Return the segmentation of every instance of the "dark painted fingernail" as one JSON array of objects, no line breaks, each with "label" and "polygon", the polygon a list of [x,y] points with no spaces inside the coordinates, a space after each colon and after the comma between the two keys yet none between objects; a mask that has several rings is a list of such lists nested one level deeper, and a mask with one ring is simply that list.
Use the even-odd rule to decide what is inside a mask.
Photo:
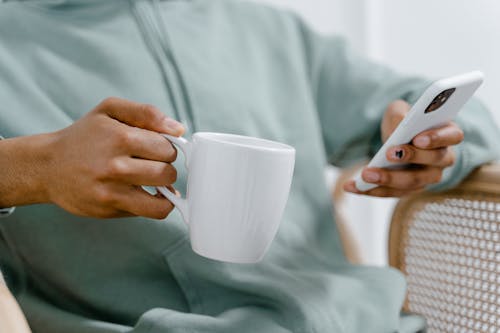
[{"label": "dark painted fingernail", "polygon": [[380,180],[380,174],[378,172],[372,171],[366,171],[364,176],[365,176],[366,181],[371,182],[376,182]]},{"label": "dark painted fingernail", "polygon": [[396,158],[401,160],[402,159],[404,155],[404,151],[401,149],[396,149],[394,152],[393,156]]}]

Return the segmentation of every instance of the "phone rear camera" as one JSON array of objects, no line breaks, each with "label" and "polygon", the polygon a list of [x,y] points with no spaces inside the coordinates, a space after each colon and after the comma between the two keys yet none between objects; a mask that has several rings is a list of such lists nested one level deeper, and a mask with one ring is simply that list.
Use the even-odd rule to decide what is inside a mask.
[{"label": "phone rear camera", "polygon": [[426,113],[432,112],[438,109],[443,105],[446,103],[446,102],[454,92],[457,88],[452,88],[444,91],[437,95],[429,105],[426,109],[425,112]]}]

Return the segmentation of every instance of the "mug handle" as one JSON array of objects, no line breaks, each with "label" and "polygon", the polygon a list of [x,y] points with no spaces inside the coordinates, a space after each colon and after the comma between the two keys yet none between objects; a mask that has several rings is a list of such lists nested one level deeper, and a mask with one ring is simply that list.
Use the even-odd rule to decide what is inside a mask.
[{"label": "mug handle", "polygon": [[[189,225],[189,215],[188,204],[187,199],[179,197],[164,186],[157,186],[157,190],[170,201],[174,204],[181,214],[185,223]],[[184,155],[185,159],[185,166],[189,171],[189,165],[191,158],[192,147],[192,143],[182,137],[177,137],[166,134],[161,133],[162,137],[163,136],[173,144],[179,147]]]}]

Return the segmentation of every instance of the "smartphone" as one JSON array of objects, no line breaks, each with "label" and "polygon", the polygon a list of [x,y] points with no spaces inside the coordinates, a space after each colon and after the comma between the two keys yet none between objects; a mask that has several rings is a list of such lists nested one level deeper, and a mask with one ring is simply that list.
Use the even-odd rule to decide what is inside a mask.
[{"label": "smartphone", "polygon": [[[441,127],[453,119],[465,103],[471,98],[474,93],[482,83],[484,75],[479,71],[474,71],[463,74],[438,80],[432,83],[419,98],[402,121],[367,165],[368,167],[383,168],[402,168],[407,164],[388,161],[386,158],[386,152],[391,146],[406,144],[410,143],[415,136],[424,131],[434,128]],[[377,187],[379,185],[365,182],[361,177],[361,169],[354,178],[356,187],[359,191],[367,191]]]}]

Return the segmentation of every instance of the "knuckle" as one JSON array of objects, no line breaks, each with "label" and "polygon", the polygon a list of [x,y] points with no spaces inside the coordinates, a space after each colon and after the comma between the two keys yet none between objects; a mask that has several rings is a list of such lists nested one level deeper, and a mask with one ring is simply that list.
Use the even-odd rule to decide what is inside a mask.
[{"label": "knuckle", "polygon": [[154,111],[155,107],[151,104],[147,104],[147,103],[145,104],[141,104],[140,108],[143,113],[154,113]]},{"label": "knuckle", "polygon": [[108,169],[108,175],[112,178],[126,174],[126,167],[124,163],[120,160],[118,159],[114,159],[109,162]]},{"label": "knuckle", "polygon": [[159,117],[159,115],[162,115],[163,116],[155,106],[151,104],[141,104],[140,110],[143,115],[148,119],[154,119]]},{"label": "knuckle", "polygon": [[108,189],[106,187],[102,186],[96,190],[95,197],[95,198],[99,204],[109,207],[114,205],[116,202],[115,197],[112,192]]},{"label": "knuckle", "polygon": [[108,97],[101,101],[101,102],[99,105],[100,107],[105,109],[113,106],[119,99],[120,98],[114,97]]},{"label": "knuckle", "polygon": [[131,147],[137,139],[137,136],[135,131],[131,130],[122,130],[117,133],[117,140],[119,145],[123,147]]}]

